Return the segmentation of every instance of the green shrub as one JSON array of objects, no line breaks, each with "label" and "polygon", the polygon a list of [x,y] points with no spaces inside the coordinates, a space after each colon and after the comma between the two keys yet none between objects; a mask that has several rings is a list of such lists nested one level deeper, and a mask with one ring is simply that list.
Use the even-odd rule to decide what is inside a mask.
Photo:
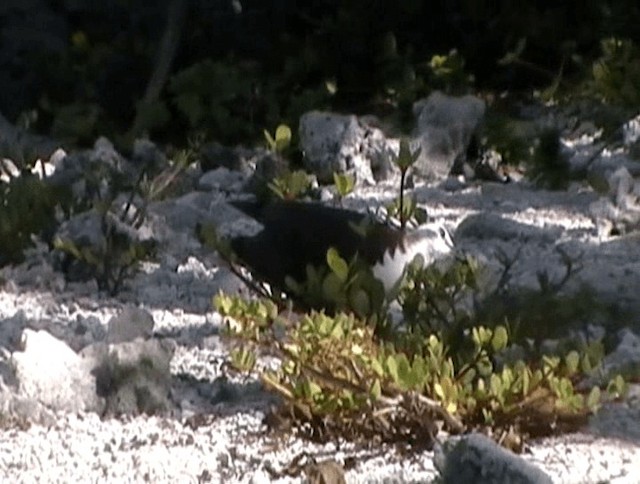
[{"label": "green shrub", "polygon": [[634,42],[627,39],[608,38],[601,41],[602,56],[593,63],[591,88],[594,93],[604,101],[608,103],[618,104],[634,108],[640,105],[640,50]]},{"label": "green shrub", "polygon": [[[240,298],[218,295],[215,299],[216,309],[228,320],[228,334],[239,341],[230,357],[240,371],[254,371],[257,353],[267,351],[280,357],[279,369],[260,371],[260,378],[267,388],[280,395],[284,402],[283,415],[297,423],[299,431],[323,440],[339,438],[400,443],[411,447],[431,445],[439,427],[451,434],[480,429],[509,446],[519,448],[528,436],[548,435],[577,428],[601,403],[606,394],[597,386],[584,393],[576,386],[588,372],[581,363],[586,357],[575,350],[560,357],[544,355],[535,360],[506,362],[502,357],[512,344],[507,329],[500,325],[492,329],[476,325],[463,334],[465,352],[458,352],[443,343],[439,332],[403,334],[400,342],[378,339],[373,326],[354,316],[339,313],[332,317],[314,312],[290,320],[286,312],[280,313],[276,305],[269,301],[244,301]],[[606,388],[616,398],[624,389],[624,382],[617,378]]]},{"label": "green shrub", "polygon": [[[88,190],[95,195],[89,198],[74,201],[74,207],[79,211],[88,213],[89,219],[95,217],[98,221],[99,233],[94,234],[93,243],[59,236],[54,242],[55,248],[64,253],[96,280],[98,287],[112,295],[118,293],[126,279],[134,275],[142,262],[155,257],[156,243],[154,239],[141,239],[136,231],[144,223],[148,205],[151,201],[159,199],[172,190],[186,168],[193,162],[197,146],[193,145],[191,149],[178,152],[173,163],[163,168],[159,173],[155,173],[147,166],[142,168],[135,180],[130,179],[102,164],[92,167],[83,176],[87,184],[95,183],[96,187],[107,186],[107,190]],[[117,196],[128,192],[128,198],[124,206],[118,203]]]},{"label": "green shrub", "polygon": [[211,60],[205,60],[189,67],[174,75],[169,84],[169,90],[173,96],[172,100],[179,113],[186,119],[191,129],[198,130],[206,130],[207,134],[223,140],[233,140],[250,139],[255,136],[257,127],[250,122],[252,111],[256,107],[252,98],[252,81],[253,73],[248,68],[229,62],[215,62]]},{"label": "green shrub", "polygon": [[0,182],[0,248],[0,267],[7,264],[21,262],[24,258],[24,250],[32,245],[32,236],[42,237],[46,240],[54,231],[58,223],[56,219],[56,209],[64,206],[67,201],[68,194],[66,189],[54,187],[32,174],[27,170],[23,170],[20,176],[10,178],[9,182]]},{"label": "green shrub", "polygon": [[[290,284],[296,297],[319,297],[314,306],[325,305],[327,311],[298,314],[271,300],[245,300],[220,294],[213,299],[216,309],[227,318],[229,335],[238,343],[231,354],[231,361],[239,371],[254,371],[258,355],[265,350],[280,357],[280,368],[258,372],[264,385],[285,399],[281,415],[295,422],[297,430],[311,437],[360,439],[430,446],[439,427],[452,434],[475,430],[489,434],[504,445],[518,451],[526,439],[576,430],[608,399],[620,397],[626,390],[624,378],[615,374],[603,387],[583,385],[590,377],[603,373],[604,341],[580,341],[567,332],[584,326],[599,308],[592,295],[584,291],[568,297],[560,291],[579,267],[576,261],[561,253],[566,272],[557,282],[540,272],[538,289],[507,289],[514,260],[503,259],[504,272],[492,288],[486,285],[483,268],[468,256],[445,267],[411,264],[397,296],[403,315],[402,325],[388,320],[388,304],[374,307],[358,304],[385,300],[381,285],[374,299],[366,282],[367,268],[360,266],[356,258],[348,263],[332,250],[328,251],[326,270],[309,269],[307,285]],[[552,337],[557,339],[552,351],[540,343]]]}]

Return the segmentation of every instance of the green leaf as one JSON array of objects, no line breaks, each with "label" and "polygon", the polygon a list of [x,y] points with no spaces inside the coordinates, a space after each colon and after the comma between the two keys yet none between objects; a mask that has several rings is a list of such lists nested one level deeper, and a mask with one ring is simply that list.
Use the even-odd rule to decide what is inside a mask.
[{"label": "green leaf", "polygon": [[352,309],[361,317],[365,317],[370,314],[371,310],[371,306],[370,299],[366,291],[360,288],[354,287],[350,289],[349,303]]},{"label": "green leaf", "polygon": [[371,368],[377,375],[381,377],[384,375],[384,371],[383,367],[381,363],[378,359],[374,358],[371,362]]},{"label": "green leaf", "polygon": [[497,61],[499,65],[506,65],[510,64],[519,60],[526,46],[527,37],[521,37],[518,41],[514,50],[506,53],[505,56]]},{"label": "green leaf", "polygon": [[398,381],[399,385],[405,389],[413,388],[414,382],[412,378],[411,366],[407,357],[404,353],[397,354],[398,376]]},{"label": "green leaf", "polygon": [[333,327],[331,328],[330,335],[333,339],[342,339],[344,335],[344,328],[340,321],[336,318],[334,321]]},{"label": "green leaf", "polygon": [[255,365],[257,359],[255,353],[244,348],[239,348],[231,351],[231,363],[233,367],[240,371],[244,372],[248,372],[252,371]]},{"label": "green leaf", "polygon": [[615,398],[620,398],[626,393],[627,389],[627,385],[623,377],[618,374],[612,379],[610,381],[607,386],[607,393]]},{"label": "green leaf", "polygon": [[347,281],[349,270],[347,262],[341,257],[338,252],[335,248],[332,247],[328,249],[326,257],[327,263],[332,271],[338,278],[343,283]]},{"label": "green leaf", "polygon": [[577,351],[574,350],[570,352],[565,356],[565,364],[570,375],[576,373],[580,364],[580,356]]},{"label": "green leaf", "polygon": [[334,173],[333,176],[335,185],[338,193],[340,197],[344,197],[353,191],[355,184],[355,177],[351,174],[344,174]]},{"label": "green leaf", "polygon": [[369,393],[372,399],[377,401],[380,397],[382,393],[381,388],[381,384],[380,379],[376,378],[370,389]]},{"label": "green leaf", "polygon": [[220,292],[214,296],[214,305],[216,309],[220,314],[225,315],[229,315],[231,308],[233,304],[232,299]]},{"label": "green leaf", "polygon": [[314,400],[318,395],[322,394],[322,388],[315,382],[311,380],[307,380],[300,382],[299,392],[308,400]]},{"label": "green leaf", "polygon": [[592,411],[596,411],[599,409],[601,400],[601,392],[599,387],[595,386],[591,390],[586,400],[586,405],[588,409]]},{"label": "green leaf", "polygon": [[543,362],[544,368],[546,372],[554,372],[558,367],[560,363],[560,358],[555,356],[543,355]]},{"label": "green leaf", "polygon": [[286,124],[281,124],[276,128],[275,139],[275,152],[281,153],[290,146],[292,135],[291,129]]},{"label": "green leaf", "polygon": [[429,375],[427,364],[424,358],[418,355],[415,355],[413,360],[412,371],[414,381],[413,388],[418,391],[422,391],[428,379]]},{"label": "green leaf", "polygon": [[278,178],[275,178],[267,184],[270,190],[281,199],[290,200],[299,198],[311,187],[311,179],[307,173],[303,170],[296,170]]},{"label": "green leaf", "polygon": [[528,367],[524,367],[521,371],[522,396],[525,397],[529,394],[529,392],[531,381],[531,371]]},{"label": "green leaf", "polygon": [[496,352],[503,350],[507,346],[508,340],[508,336],[507,329],[503,326],[499,325],[494,329],[493,336],[491,340],[491,344],[493,348]]},{"label": "green leaf", "polygon": [[475,379],[477,375],[477,372],[475,368],[469,368],[464,374],[462,380],[463,385],[470,385]]},{"label": "green leaf", "polygon": [[399,378],[398,371],[398,363],[395,356],[390,354],[387,358],[385,363],[388,370],[389,374],[396,384],[397,383],[398,383]]},{"label": "green leaf", "polygon": [[492,337],[492,333],[491,329],[486,328],[482,326],[472,328],[472,340],[477,347],[480,348],[484,347],[491,341]]},{"label": "green leaf", "polygon": [[501,396],[503,392],[504,388],[503,383],[500,377],[496,374],[491,374],[490,379],[489,386],[491,394],[497,397]]},{"label": "green leaf", "polygon": [[418,158],[422,149],[418,148],[416,151],[412,152],[410,146],[409,142],[405,137],[400,140],[399,152],[397,158],[395,159],[395,163],[403,172],[408,170],[408,168],[412,166]]},{"label": "green leaf", "polygon": [[476,364],[476,367],[480,376],[485,377],[489,375],[493,372],[493,365],[490,359],[487,355],[483,355],[483,356],[479,358]]}]

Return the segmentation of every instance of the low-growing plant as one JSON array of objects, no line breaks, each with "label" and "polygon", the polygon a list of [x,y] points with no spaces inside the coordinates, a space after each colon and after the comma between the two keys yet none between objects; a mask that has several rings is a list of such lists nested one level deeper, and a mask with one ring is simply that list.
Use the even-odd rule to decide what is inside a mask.
[{"label": "low-growing plant", "polygon": [[433,55],[428,63],[429,71],[429,85],[435,89],[440,89],[451,94],[458,94],[466,92],[474,82],[474,76],[465,71],[465,62],[463,57],[455,48],[448,52],[450,53],[444,54]]},{"label": "low-growing plant", "polygon": [[528,177],[542,187],[554,190],[566,188],[571,180],[578,175],[572,172],[570,164],[562,150],[560,138],[560,130],[555,127],[540,128],[533,122],[514,118],[499,112],[491,111],[488,115],[481,134],[481,142],[484,148],[498,152],[505,164],[526,167]]},{"label": "low-growing plant", "polygon": [[312,178],[303,170],[288,171],[284,176],[275,178],[268,184],[268,186],[272,193],[278,198],[282,200],[298,200],[310,194],[312,186]]},{"label": "low-growing plant", "polygon": [[606,38],[601,41],[602,56],[593,63],[592,72],[591,90],[604,101],[608,103],[618,104],[635,108],[640,102],[640,50],[634,42],[628,39]]},{"label": "low-growing plant", "polygon": [[205,60],[190,66],[174,75],[169,83],[169,90],[173,97],[172,100],[179,113],[185,118],[192,129],[205,130],[210,134],[224,140],[252,139],[258,133],[255,124],[251,123],[252,113],[257,107],[254,101],[252,86],[254,74],[252,67],[228,62]]},{"label": "low-growing plant", "polygon": [[7,182],[0,181],[0,248],[0,267],[10,263],[17,263],[22,261],[24,257],[24,250],[33,244],[32,237],[41,237],[45,240],[49,239],[57,226],[56,211],[62,208],[68,199],[68,193],[64,188],[53,186],[25,169],[17,176],[11,176]]},{"label": "low-growing plant", "polygon": [[405,197],[406,181],[407,174],[409,170],[415,163],[419,157],[421,152],[421,148],[412,151],[408,140],[403,138],[400,142],[398,156],[391,161],[400,169],[400,180],[399,195],[397,199],[389,208],[389,212],[391,216],[397,216],[400,221],[400,227],[403,231],[407,222],[415,213],[416,207],[415,200],[410,201]]},{"label": "low-growing plant", "polygon": [[348,195],[353,192],[355,185],[355,175],[348,173],[333,173],[334,184],[337,192],[338,199],[341,200]]},{"label": "low-growing plant", "polygon": [[525,49],[527,45],[527,37],[521,37],[512,50],[507,52],[502,58],[497,61],[498,65],[505,66],[513,66],[529,72],[538,77],[545,78],[550,82],[550,85],[539,93],[540,98],[546,102],[550,101],[555,98],[563,82],[563,76],[565,63],[570,59],[576,59],[575,53],[576,47],[575,41],[569,40],[562,43],[560,49],[562,59],[557,70],[551,70],[526,59],[524,55]]},{"label": "low-growing plant", "polygon": [[531,159],[532,147],[532,139],[535,139],[536,129],[535,124],[530,121],[526,121],[520,120],[511,116],[497,108],[493,108],[488,110],[484,123],[480,130],[480,138],[481,144],[484,148],[498,152],[506,164],[516,166]]},{"label": "low-growing plant", "polygon": [[[561,357],[543,355],[535,360],[506,361],[502,357],[512,344],[506,326],[497,325],[494,329],[476,325],[463,334],[464,345],[469,351],[457,353],[443,342],[439,332],[403,334],[399,344],[392,339],[380,340],[372,326],[354,315],[339,313],[332,317],[320,312],[306,313],[293,322],[270,301],[247,301],[219,294],[214,300],[216,308],[228,320],[228,334],[240,342],[232,358],[239,370],[254,369],[255,353],[264,350],[277,355],[281,361],[279,369],[260,372],[260,377],[265,386],[283,397],[286,409],[282,412],[299,424],[298,428],[312,438],[323,440],[340,437],[371,442],[395,442],[410,446],[431,446],[440,427],[453,434],[475,429],[490,433],[498,442],[510,435],[509,445],[518,448],[526,437],[547,435],[576,428],[605,400],[605,392],[596,386],[586,391],[578,390],[577,385],[587,373],[580,363],[586,356],[574,350]],[[624,389],[624,383],[615,378],[607,389],[616,398]],[[414,337],[413,345],[406,345],[406,339]]]},{"label": "low-growing plant", "polygon": [[54,247],[63,252],[88,269],[87,271],[96,281],[99,289],[114,295],[120,290],[124,281],[136,272],[141,262],[152,257],[155,252],[155,242],[151,240],[137,240],[132,234],[133,230],[117,219],[110,212],[105,212],[100,215],[102,238],[102,243],[94,245],[85,245],[67,238],[57,237],[54,241]]},{"label": "low-growing plant", "polygon": [[[398,299],[403,315],[403,325],[391,324],[384,312],[367,318],[349,298],[358,286],[363,269],[329,251],[326,272],[310,272],[307,286],[292,285],[301,295],[323,294],[322,302],[333,301],[330,312],[293,313],[270,300],[244,300],[219,294],[214,300],[215,308],[228,319],[228,334],[239,341],[231,356],[232,364],[240,371],[253,371],[260,351],[275,352],[281,362],[279,369],[259,373],[264,385],[284,398],[282,414],[296,423],[299,430],[314,439],[348,438],[357,440],[394,442],[412,446],[432,444],[439,427],[453,434],[474,430],[487,433],[501,443],[517,451],[528,437],[538,437],[577,429],[607,399],[620,397],[627,387],[623,378],[615,374],[603,387],[583,385],[587,378],[601,371],[605,348],[600,340],[559,339],[552,352],[530,342],[532,338],[565,336],[552,331],[581,319],[594,305],[585,305],[582,312],[558,311],[570,300],[559,292],[580,265],[561,251],[566,275],[555,282],[544,273],[539,274],[539,289],[506,292],[514,260],[503,259],[504,271],[493,289],[484,286],[483,269],[469,256],[442,267],[435,265],[424,267],[417,261],[410,265]],[[498,305],[498,301],[521,301],[513,305]],[[520,330],[535,327],[536,333]]]},{"label": "low-growing plant", "polygon": [[[404,320],[413,332],[420,332],[427,334],[439,331],[444,334],[460,332],[468,326],[472,320],[474,307],[470,304],[479,287],[478,279],[480,270],[477,262],[472,257],[466,257],[455,261],[451,264],[444,268],[436,264],[426,267],[416,263],[409,265],[407,272],[407,282],[399,295],[399,301],[403,311]],[[449,344],[448,338],[444,340]]]},{"label": "low-growing plant", "polygon": [[[97,186],[106,180],[109,187],[106,193],[100,190],[91,191],[96,195],[88,200],[76,200],[76,208],[88,206],[89,213],[94,212],[99,222],[99,230],[93,243],[60,236],[55,239],[54,247],[68,256],[72,262],[83,267],[81,272],[95,279],[100,289],[114,295],[120,290],[125,280],[135,274],[142,262],[155,256],[156,242],[152,239],[141,239],[136,231],[144,223],[148,205],[151,201],[159,199],[173,187],[182,172],[193,162],[198,140],[192,140],[192,147],[176,154],[174,162],[158,173],[151,174],[148,166],[142,168],[136,180],[132,182],[124,180],[121,174],[99,165],[98,171],[101,175],[92,172],[83,178],[90,183],[94,180]],[[129,191],[129,195],[125,203],[119,204],[115,201],[118,195]]]},{"label": "low-growing plant", "polygon": [[534,144],[533,155],[531,159],[528,172],[528,176],[541,186],[556,190],[561,189],[566,189],[571,179],[571,175],[570,165],[566,157],[561,150],[560,133],[557,129],[549,128],[541,131]]},{"label": "low-growing plant", "polygon": [[356,256],[349,262],[342,258],[335,249],[330,248],[327,253],[327,267],[315,268],[311,266],[307,266],[307,277],[304,283],[299,283],[288,276],[286,283],[293,296],[305,306],[311,308],[323,307],[331,314],[342,311],[352,311],[360,317],[372,321],[384,321],[387,304],[382,283],[375,278],[369,266]]},{"label": "low-growing plant", "polygon": [[286,124],[281,124],[277,127],[273,137],[265,128],[264,134],[268,149],[276,153],[281,155],[291,146],[292,134],[291,129]]}]

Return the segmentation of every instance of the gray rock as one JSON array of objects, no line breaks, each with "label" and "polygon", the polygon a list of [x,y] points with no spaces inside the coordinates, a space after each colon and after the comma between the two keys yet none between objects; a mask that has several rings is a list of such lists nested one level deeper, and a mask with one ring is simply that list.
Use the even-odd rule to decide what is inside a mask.
[{"label": "gray rock", "polygon": [[74,216],[61,225],[56,235],[59,239],[73,241],[78,247],[89,246],[103,250],[106,244],[102,224],[102,216],[96,211],[88,211]]},{"label": "gray rock", "polygon": [[45,331],[34,331],[26,328],[23,333],[23,340],[24,350],[12,353],[12,362],[18,383],[20,395],[36,402],[40,403],[53,410],[62,410],[72,412],[88,411],[101,412],[104,407],[104,403],[96,393],[96,380],[92,373],[94,361],[90,359],[86,359],[77,354],[64,342],[55,338]]},{"label": "gray rock", "polygon": [[28,322],[23,310],[20,310],[11,317],[0,320],[0,384],[5,384],[16,388],[17,382],[13,366],[11,362],[11,352],[15,351],[21,348],[22,333]]},{"label": "gray rock", "polygon": [[154,171],[165,167],[168,165],[166,156],[164,152],[158,148],[156,144],[147,139],[136,139],[134,142],[131,159],[136,166],[140,168],[144,167],[148,170]]},{"label": "gray rock", "polygon": [[243,168],[243,162],[241,154],[235,149],[222,145],[217,142],[210,142],[202,145],[199,153],[201,158],[200,163],[203,171],[205,172],[222,167],[232,170],[239,170]]},{"label": "gray rock", "polygon": [[230,295],[240,295],[244,297],[249,297],[251,293],[244,282],[234,273],[228,267],[220,267],[215,273],[211,281],[211,285],[221,292]]},{"label": "gray rock", "polygon": [[63,267],[67,281],[82,281],[92,279],[96,280],[100,289],[106,289],[112,291],[117,288],[114,276],[120,268],[130,272],[135,271],[135,265],[117,261],[111,266],[104,262],[121,256],[133,246],[142,250],[138,257],[143,258],[151,255],[157,243],[152,225],[153,219],[148,214],[141,226],[135,227],[124,222],[112,212],[107,212],[104,216],[94,209],[90,211],[78,214],[61,224],[56,234],[56,240],[62,245],[56,253],[59,264]]},{"label": "gray rock", "polygon": [[112,317],[108,324],[108,329],[106,339],[107,343],[120,343],[134,340],[137,338],[147,339],[152,336],[154,324],[153,316],[144,309],[128,306],[119,315]]},{"label": "gray rock", "polygon": [[237,192],[241,191],[244,180],[244,176],[239,172],[230,170],[224,167],[220,167],[213,170],[208,171],[203,174],[198,181],[197,188],[201,190],[215,190],[222,191],[226,193]]},{"label": "gray rock", "polygon": [[[598,436],[625,441],[636,446],[640,445],[640,384],[629,382],[624,402],[610,402],[606,403],[590,418],[588,428],[590,433]],[[600,382],[604,386],[607,384],[607,380]]]},{"label": "gray rock", "polygon": [[512,242],[529,242],[552,243],[560,237],[562,230],[557,227],[545,227],[544,229],[511,220],[494,213],[478,213],[467,217],[457,228],[454,237],[455,240],[472,238],[477,239],[499,239]]},{"label": "gray rock", "polygon": [[87,359],[98,363],[95,369],[97,394],[106,399],[106,412],[112,415],[145,413],[150,414],[161,413],[172,408],[170,397],[171,376],[170,365],[174,349],[169,342],[156,339],[138,340],[109,345],[101,343],[84,348],[81,353]]},{"label": "gray rock", "polygon": [[604,368],[606,373],[610,378],[618,374],[634,374],[640,366],[640,336],[628,328],[622,328],[618,334],[619,342],[615,350],[608,354],[604,360]]},{"label": "gray rock", "polygon": [[18,350],[22,345],[22,332],[28,326],[28,321],[22,309],[13,315],[12,317],[6,318],[0,321],[0,348],[12,352]]},{"label": "gray rock", "polygon": [[482,100],[474,96],[452,97],[435,90],[428,98],[417,101],[412,108],[416,119],[416,126],[414,130],[414,150],[418,145],[421,149],[421,153],[414,167],[421,176],[432,179],[442,179],[448,175],[457,159],[464,155],[473,135],[483,118],[485,111],[485,105]]},{"label": "gray rock", "polygon": [[[0,149],[2,152],[2,157],[17,160],[24,158],[29,159],[29,158],[46,160],[59,148],[60,144],[55,140],[42,136],[32,134],[25,130],[16,127],[0,113]],[[4,31],[8,34],[8,29]]]},{"label": "gray rock", "polygon": [[164,241],[173,237],[179,234],[193,234],[198,223],[215,223],[211,216],[211,212],[215,212],[215,209],[224,204],[225,198],[221,195],[205,192],[192,192],[169,201],[153,202],[149,207],[149,213],[156,215],[164,221],[165,226],[162,230],[168,233],[160,233],[160,239]]},{"label": "gray rock", "polygon": [[289,162],[283,157],[276,153],[258,149],[246,163],[254,168],[245,186],[245,190],[254,194],[260,198],[265,195],[270,195],[271,191],[268,185],[275,178],[283,177],[289,170]]},{"label": "gray rock", "polygon": [[121,155],[115,148],[112,142],[105,137],[100,137],[95,142],[93,148],[89,153],[89,159],[92,164],[107,166],[118,173],[125,174],[133,172],[133,168],[130,162]]},{"label": "gray rock", "polygon": [[474,433],[460,438],[451,438],[441,446],[436,448],[434,463],[440,472],[443,484],[543,484],[552,483],[551,478],[540,469],[511,452],[501,447],[484,435]]},{"label": "gray rock", "polygon": [[55,412],[38,401],[15,393],[11,388],[0,385],[0,414],[3,426],[15,425],[19,427],[24,427],[33,424],[37,424],[45,426],[50,426],[55,424],[56,420]]},{"label": "gray rock", "polygon": [[[303,115],[300,120],[299,128],[300,144],[304,154],[304,161],[306,169],[317,175],[319,183],[331,183],[334,172],[342,173],[347,171],[356,169],[357,160],[353,160],[352,155],[353,147],[361,136],[357,121],[357,117],[353,115],[342,115],[325,112],[313,111]],[[361,176],[366,182],[373,183],[373,175],[364,166],[360,166]]]},{"label": "gray rock", "polygon": [[623,127],[623,137],[625,145],[630,146],[636,144],[640,139],[640,115],[637,116],[625,123]]},{"label": "gray rock", "polygon": [[640,196],[640,183],[637,183],[625,167],[620,167],[609,176],[609,184],[611,188],[611,195],[616,205],[621,209],[627,211],[636,211],[640,215],[640,204],[638,203]]},{"label": "gray rock", "polygon": [[[122,189],[114,184],[116,178],[129,180],[133,184],[138,177],[141,168],[122,156],[108,139],[100,136],[96,141],[92,149],[68,154],[57,161],[55,171],[52,176],[47,179],[52,185],[70,187],[75,199],[87,200],[109,200],[115,198],[117,189]],[[143,151],[150,149],[139,146],[137,156],[143,156]]]},{"label": "gray rock", "polygon": [[589,210],[593,218],[598,224],[615,226],[618,231],[624,233],[637,230],[640,226],[640,184],[625,166],[620,166],[615,170],[604,171],[592,170],[589,174],[589,180],[592,186],[598,188],[603,195],[600,199],[590,205]]},{"label": "gray rock", "polygon": [[300,136],[300,145],[304,155],[305,168],[316,175],[319,183],[333,183],[333,174],[346,172],[355,174],[356,183],[360,185],[374,184],[378,180],[388,177],[394,172],[390,159],[398,149],[398,140],[387,140],[381,130],[352,115],[343,115],[327,112],[313,111],[303,115],[300,120],[299,130]]}]

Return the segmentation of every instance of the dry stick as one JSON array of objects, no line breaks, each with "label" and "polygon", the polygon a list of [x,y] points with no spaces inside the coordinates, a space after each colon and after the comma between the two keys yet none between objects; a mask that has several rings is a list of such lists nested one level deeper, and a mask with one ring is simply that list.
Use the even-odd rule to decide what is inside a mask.
[{"label": "dry stick", "polygon": [[[189,1],[185,0],[171,0],[167,8],[167,22],[158,51],[154,70],[149,80],[141,105],[150,105],[158,99],[168,77],[180,42]],[[141,112],[144,110],[139,109],[130,132],[136,135],[139,131],[142,120]]]},{"label": "dry stick", "polygon": [[[440,405],[437,401],[416,392],[410,392],[409,395],[400,395],[394,398],[388,397],[381,395],[377,400],[388,407],[400,407],[401,402],[408,397],[412,397],[433,411],[445,421],[449,425],[451,429],[457,432],[461,432],[465,429],[461,421],[452,415]],[[304,373],[309,373],[314,377],[333,387],[337,387],[365,394],[366,390],[355,384],[340,378],[320,372],[314,368],[305,365],[301,369]]]},{"label": "dry stick", "polygon": [[268,294],[266,290],[244,275],[238,267],[225,256],[220,254],[223,259],[227,262],[232,273],[241,279],[243,283],[249,287],[252,290],[259,295],[269,299],[273,301],[272,295]]}]

